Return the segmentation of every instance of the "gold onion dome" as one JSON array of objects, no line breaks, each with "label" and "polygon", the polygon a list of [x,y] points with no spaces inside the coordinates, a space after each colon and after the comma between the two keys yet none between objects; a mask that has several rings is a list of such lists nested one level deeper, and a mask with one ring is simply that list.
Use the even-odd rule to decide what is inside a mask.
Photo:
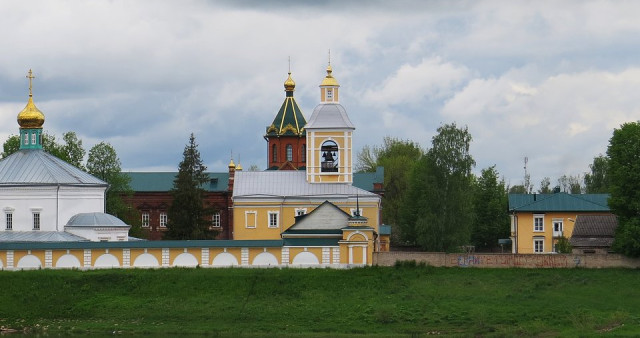
[{"label": "gold onion dome", "polygon": [[327,71],[327,75],[323,80],[321,84],[321,86],[339,86],[338,82],[337,81],[332,75],[332,68],[330,64],[329,64],[326,70]]},{"label": "gold onion dome", "polygon": [[294,91],[295,87],[295,83],[293,79],[291,77],[291,72],[289,72],[288,75],[288,77],[284,84],[285,91],[289,92],[290,91]]},{"label": "gold onion dome", "polygon": [[17,119],[18,123],[21,128],[41,128],[44,123],[45,119],[44,115],[34,104],[32,96],[30,94],[26,107],[18,114]]},{"label": "gold onion dome", "polygon": [[231,159],[229,164],[228,167],[231,168],[235,168],[236,166],[233,160],[234,159]]}]

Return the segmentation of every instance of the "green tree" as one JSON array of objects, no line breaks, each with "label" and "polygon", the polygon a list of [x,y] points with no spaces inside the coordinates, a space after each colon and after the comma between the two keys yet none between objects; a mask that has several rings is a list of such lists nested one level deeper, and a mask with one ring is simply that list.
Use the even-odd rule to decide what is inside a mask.
[{"label": "green tree", "polygon": [[538,193],[543,194],[547,194],[552,193],[552,191],[550,187],[551,181],[549,177],[544,177],[540,184],[540,188],[538,191]]},{"label": "green tree", "polygon": [[121,163],[114,148],[109,143],[101,142],[91,148],[88,155],[87,166],[88,172],[98,178],[108,183],[109,187],[106,194],[106,212],[120,218],[125,219],[130,208],[123,200],[123,196],[131,195],[132,191],[129,185],[130,181],[130,177],[121,173]]},{"label": "green tree", "polygon": [[78,138],[75,132],[70,131],[63,134],[64,145],[61,146],[62,159],[71,164],[83,170],[85,169],[82,163],[85,155],[85,151],[82,145],[82,140]]},{"label": "green tree", "polygon": [[510,187],[509,186],[508,192],[511,194],[526,194],[527,192],[527,190],[525,186],[523,185],[515,185]]},{"label": "green tree", "polygon": [[429,251],[451,251],[456,250],[458,246],[469,244],[472,226],[474,217],[473,212],[472,186],[473,178],[471,171],[475,163],[469,152],[469,148],[472,138],[466,127],[458,128],[455,123],[439,126],[437,135],[432,138],[432,148],[416,164],[411,174],[409,189],[406,202],[403,207],[402,220],[403,235],[405,240],[416,244]]},{"label": "green tree", "polygon": [[384,188],[382,220],[384,224],[388,224],[392,226],[392,244],[398,245],[401,241],[402,235],[402,230],[399,224],[401,207],[404,203],[409,186],[409,177],[415,163],[425,154],[418,144],[408,140],[402,140],[386,136],[383,140],[382,146],[370,148],[366,145],[358,155],[358,162],[356,166],[362,171],[371,172],[375,172],[379,166],[384,168]]},{"label": "green tree", "polygon": [[191,239],[214,239],[218,232],[211,229],[211,218],[212,210],[204,205],[204,197],[205,191],[202,187],[208,180],[208,176],[205,172],[206,168],[202,161],[196,144],[194,135],[191,134],[189,141],[183,152],[183,160],[180,162],[178,174],[174,180],[174,185],[171,193],[173,198],[173,202],[168,211],[168,218],[166,238],[182,240]]},{"label": "green tree", "polygon": [[477,247],[486,249],[493,248],[498,246],[498,239],[503,238],[508,238],[510,229],[510,220],[507,212],[508,206],[507,196],[504,181],[499,180],[499,175],[494,166],[481,170],[481,174],[475,181],[473,192],[474,215],[475,215],[471,238],[472,243]]},{"label": "green tree", "polygon": [[619,129],[615,129],[609,143],[607,154],[609,161],[608,173],[610,194],[609,205],[613,213],[617,215],[619,224],[617,229],[613,249],[630,257],[640,257],[640,122],[630,122],[622,124]]},{"label": "green tree", "polygon": [[580,175],[575,176],[571,175],[562,175],[558,180],[558,185],[563,193],[564,192],[574,194],[581,194],[583,190],[582,183],[583,180],[580,177]]},{"label": "green tree", "polygon": [[3,151],[1,155],[2,158],[5,158],[18,151],[20,147],[20,137],[17,135],[11,135],[3,144]]},{"label": "green tree", "polygon": [[594,194],[595,193],[609,193],[609,177],[608,173],[609,169],[609,158],[601,154],[595,157],[592,164],[589,165],[590,169],[590,173],[585,174],[584,178],[584,182],[586,193]]}]

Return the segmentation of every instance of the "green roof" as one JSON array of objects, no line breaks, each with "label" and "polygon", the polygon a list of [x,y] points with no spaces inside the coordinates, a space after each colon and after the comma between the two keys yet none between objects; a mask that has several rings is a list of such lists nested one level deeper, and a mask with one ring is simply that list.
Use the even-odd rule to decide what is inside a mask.
[{"label": "green roof", "polygon": [[389,225],[385,225],[383,224],[379,226],[379,234],[382,235],[391,235],[391,226]]},{"label": "green roof", "polygon": [[306,135],[304,128],[306,124],[306,120],[303,115],[293,96],[293,92],[287,92],[287,95],[272,124],[266,128],[266,136],[297,136],[301,137]]},{"label": "green roof", "polygon": [[377,167],[375,172],[359,172],[353,174],[353,186],[372,192],[378,192],[374,190],[374,183],[384,183],[384,167]]},{"label": "green roof", "polygon": [[608,200],[609,194],[579,194],[555,193],[553,194],[509,194],[509,210],[513,212],[515,211],[532,212],[557,212],[566,211],[589,212],[609,212]]},{"label": "green roof", "polygon": [[[178,172],[129,172],[124,174],[129,176],[131,179],[130,186],[134,192],[161,192],[170,191],[173,187],[173,182]],[[227,191],[229,174],[227,173],[217,173],[209,172],[209,181],[202,186],[207,191]]]},{"label": "green roof", "polygon": [[339,246],[338,242],[342,238],[286,238],[282,240],[284,241],[284,246]]}]

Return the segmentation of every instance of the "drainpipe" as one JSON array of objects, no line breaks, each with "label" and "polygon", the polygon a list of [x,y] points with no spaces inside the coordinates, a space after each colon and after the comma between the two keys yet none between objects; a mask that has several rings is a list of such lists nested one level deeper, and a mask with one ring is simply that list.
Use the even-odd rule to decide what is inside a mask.
[{"label": "drainpipe", "polygon": [[57,184],[56,199],[56,231],[59,231],[59,196],[60,184]]}]

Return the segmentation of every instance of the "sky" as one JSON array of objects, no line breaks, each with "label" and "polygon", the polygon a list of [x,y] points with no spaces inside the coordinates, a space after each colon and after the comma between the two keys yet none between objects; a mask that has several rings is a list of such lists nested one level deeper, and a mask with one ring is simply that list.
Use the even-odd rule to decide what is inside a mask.
[{"label": "sky", "polygon": [[24,108],[28,97],[27,70],[33,69],[34,102],[47,118],[43,129],[59,138],[65,131],[75,131],[86,149],[104,140],[115,148],[125,171],[176,171],[190,134],[194,133],[203,161],[210,171],[226,171],[231,156],[246,168],[254,164],[263,170],[267,164],[267,144],[263,137],[285,98],[284,85],[289,67],[296,85],[295,97],[307,119],[319,101],[319,89],[330,55],[333,74],[340,84],[340,99],[354,125],[354,156],[364,145],[381,145],[385,136],[414,141],[427,150],[439,126],[451,123],[468,128],[473,138],[470,151],[476,162],[475,173],[493,165],[509,185],[523,184],[524,158],[528,158],[527,170],[536,189],[545,176],[554,183],[561,175],[585,175],[594,157],[605,152],[614,128],[640,118],[640,1],[258,1],[123,1],[3,1],[0,11],[0,141],[19,131],[15,116]]}]

